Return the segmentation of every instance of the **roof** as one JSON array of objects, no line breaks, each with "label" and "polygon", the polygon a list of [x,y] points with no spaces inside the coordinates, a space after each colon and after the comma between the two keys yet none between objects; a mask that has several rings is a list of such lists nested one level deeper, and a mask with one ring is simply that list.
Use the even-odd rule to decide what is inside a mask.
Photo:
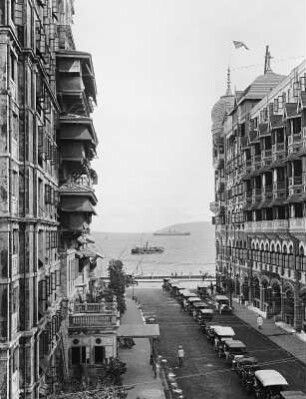
[{"label": "roof", "polygon": [[217,326],[214,330],[216,334],[217,335],[221,337],[224,336],[224,337],[226,336],[231,337],[229,336],[234,336],[235,334],[234,330],[230,327]]},{"label": "roof", "polygon": [[196,302],[192,305],[197,308],[202,308],[200,307],[204,308],[209,306],[206,302],[200,301],[202,302]]},{"label": "roof", "polygon": [[188,300],[188,302],[199,302],[202,300],[198,297],[190,297]]},{"label": "roof", "polygon": [[75,183],[70,182],[64,184],[59,187],[59,192],[62,197],[65,196],[70,196],[83,197],[85,196],[90,197],[94,204],[98,203],[97,202],[97,199],[94,192],[92,188],[90,187],[83,186]]},{"label": "roof", "polygon": [[286,399],[306,399],[306,393],[305,393],[301,391],[285,391],[281,392],[281,398]]},{"label": "roof", "polygon": [[182,294],[183,296],[188,298],[189,297],[196,297],[198,296],[194,293],[192,293],[188,291],[184,292],[182,292]]},{"label": "roof", "polygon": [[216,133],[221,129],[224,118],[229,112],[232,108],[234,104],[234,96],[232,95],[227,95],[220,97],[220,98],[214,105],[211,112],[212,126],[212,133]]},{"label": "roof", "polygon": [[157,324],[121,324],[118,329],[117,334],[118,337],[143,338],[158,338],[160,335],[159,325]]},{"label": "roof", "polygon": [[200,309],[200,312],[203,314],[213,314],[214,313],[213,309],[207,308],[205,309]]},{"label": "roof", "polygon": [[239,358],[239,363],[249,365],[253,364],[257,364],[258,360],[254,357],[253,356],[247,357],[246,356],[244,357],[240,359]]},{"label": "roof", "polygon": [[238,340],[231,340],[225,343],[229,346],[227,347],[234,348],[246,348],[246,346],[242,341]]},{"label": "roof", "polygon": [[263,98],[274,88],[283,80],[287,77],[286,76],[273,73],[274,72],[267,72],[266,74],[258,76],[244,91],[238,101],[238,105],[246,100],[259,100]]},{"label": "roof", "polygon": [[216,301],[223,300],[228,300],[228,297],[224,295],[216,295],[215,298]]},{"label": "roof", "polygon": [[75,197],[73,198],[65,197],[61,199],[61,204],[60,208],[62,212],[81,213],[91,213],[96,214],[95,210],[89,199],[82,197]]},{"label": "roof", "polygon": [[274,370],[258,370],[254,372],[256,377],[259,380],[264,387],[269,386],[284,385],[288,385],[288,383],[286,380],[278,371]]}]

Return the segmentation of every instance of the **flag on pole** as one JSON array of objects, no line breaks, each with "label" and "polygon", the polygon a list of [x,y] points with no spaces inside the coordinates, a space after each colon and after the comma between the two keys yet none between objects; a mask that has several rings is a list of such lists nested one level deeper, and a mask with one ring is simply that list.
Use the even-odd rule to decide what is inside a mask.
[{"label": "flag on pole", "polygon": [[235,47],[235,49],[238,49],[243,47],[244,48],[247,50],[249,50],[249,49],[246,45],[246,44],[240,41],[233,41],[233,43]]}]

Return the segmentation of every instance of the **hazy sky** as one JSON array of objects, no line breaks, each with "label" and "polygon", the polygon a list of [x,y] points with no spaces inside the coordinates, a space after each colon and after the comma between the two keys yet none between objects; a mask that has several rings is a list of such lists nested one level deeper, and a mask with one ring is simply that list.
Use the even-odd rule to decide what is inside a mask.
[{"label": "hazy sky", "polygon": [[[210,220],[209,202],[214,200],[210,112],[215,101],[225,93],[227,67],[230,59],[232,70],[232,86],[238,90],[243,89],[257,76],[263,72],[265,45],[269,44],[273,58],[272,65],[275,72],[286,74],[301,61],[305,53],[305,0],[286,1],[282,0],[120,0],[76,0],[75,7],[74,33],[77,49],[92,53],[98,89],[98,106],[93,116],[96,129],[99,139],[98,158],[93,165],[99,175],[99,185],[95,187],[99,202],[92,228],[101,231],[151,231],[175,223],[203,220]],[[251,51],[232,49],[231,40],[244,41]]]}]

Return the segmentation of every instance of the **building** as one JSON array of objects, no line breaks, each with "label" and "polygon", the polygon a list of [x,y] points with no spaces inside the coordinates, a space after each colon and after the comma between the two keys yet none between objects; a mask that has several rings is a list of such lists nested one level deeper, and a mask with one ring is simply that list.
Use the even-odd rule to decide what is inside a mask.
[{"label": "building", "polygon": [[[0,0],[0,114],[1,122],[0,145],[0,397],[9,399],[24,398],[42,398],[58,389],[71,371],[69,328],[78,324],[73,312],[79,312],[77,303],[87,298],[91,291],[93,275],[98,254],[90,248],[90,225],[97,201],[93,187],[97,182],[97,174],[89,165],[96,153],[97,137],[90,115],[96,100],[95,76],[90,54],[76,51],[71,30],[74,7],[74,0]],[[99,318],[99,328],[110,324],[109,320]],[[116,314],[113,307],[107,314]],[[97,309],[98,315],[106,310]],[[93,312],[91,307],[85,311]]]},{"label": "building", "polygon": [[270,63],[271,57],[267,46],[266,51],[264,74],[256,78],[244,91],[231,94],[229,79],[226,95],[220,98],[212,109],[213,161],[215,172],[215,201],[211,203],[211,209],[214,213],[213,222],[215,226],[216,250],[216,264],[218,289],[228,292],[232,296],[241,297],[266,317],[270,317],[294,326],[298,331],[306,327],[306,261],[304,257],[306,246],[306,116],[306,65],[305,60],[293,70],[288,77],[273,73]]}]

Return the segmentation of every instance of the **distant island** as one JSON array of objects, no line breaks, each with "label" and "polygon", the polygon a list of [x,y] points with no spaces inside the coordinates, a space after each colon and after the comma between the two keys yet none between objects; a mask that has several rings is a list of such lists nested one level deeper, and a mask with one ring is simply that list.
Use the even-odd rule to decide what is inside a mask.
[{"label": "distant island", "polygon": [[211,229],[211,224],[208,222],[204,222],[200,221],[202,222],[196,222],[182,223],[169,226],[165,227],[154,232],[153,235],[160,236],[188,236],[194,233],[196,233],[200,230],[206,230],[210,227]]}]

